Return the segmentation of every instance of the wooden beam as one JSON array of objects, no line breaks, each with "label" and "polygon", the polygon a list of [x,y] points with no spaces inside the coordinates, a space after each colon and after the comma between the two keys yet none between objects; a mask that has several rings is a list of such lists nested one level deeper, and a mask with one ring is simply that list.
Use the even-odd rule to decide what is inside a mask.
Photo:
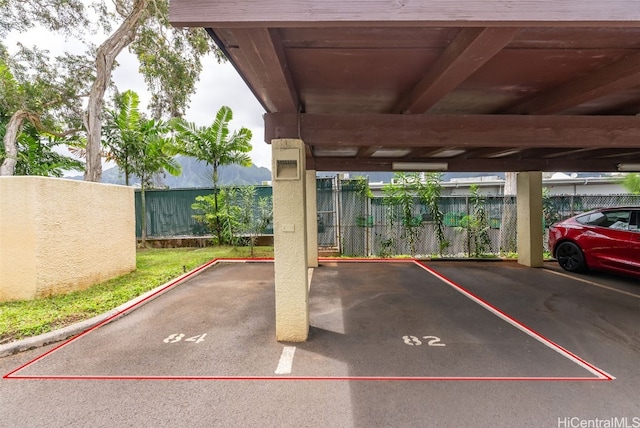
[{"label": "wooden beam", "polygon": [[554,114],[613,93],[640,85],[640,51],[626,56],[620,60],[586,75],[571,80],[565,84],[526,101],[509,109],[508,113],[525,114]]},{"label": "wooden beam", "polygon": [[598,148],[577,148],[579,149],[563,150],[556,150],[549,154],[542,157],[547,158],[551,158],[566,157],[571,156],[575,157],[576,154],[581,154],[586,152],[590,152],[597,149]]},{"label": "wooden beam", "polygon": [[413,158],[432,157],[449,150],[455,150],[459,148],[453,147],[436,147],[438,148],[430,147],[420,147],[418,148],[413,148],[410,153],[403,157],[406,158]]},{"label": "wooden beam", "polygon": [[499,52],[514,36],[518,32],[519,28],[462,28],[435,63],[429,69],[410,93],[398,103],[393,112],[412,114],[426,112],[442,98],[454,89]]},{"label": "wooden beam", "polygon": [[327,146],[340,147],[384,146],[388,148],[437,147],[456,147],[461,149],[493,147],[498,148],[556,148],[637,148],[640,140],[640,116],[544,116],[502,115],[414,115],[368,114],[340,115],[302,114],[298,117],[294,114],[273,113],[265,115],[265,140],[269,143],[272,139],[285,138],[301,138],[307,144],[317,147]]},{"label": "wooden beam", "polygon": [[601,149],[597,154],[597,158],[602,159],[616,158],[624,162],[624,161],[628,162],[632,162],[636,163],[640,158],[640,151],[638,150],[625,151],[621,150],[608,150],[603,154]]},{"label": "wooden beam", "polygon": [[375,152],[382,148],[383,147],[377,146],[366,146],[364,147],[360,147],[358,150],[356,157],[361,158],[368,158],[372,156]]},{"label": "wooden beam", "polygon": [[275,111],[296,113],[299,109],[299,102],[294,83],[287,66],[283,47],[277,30],[271,30],[263,28],[239,29],[233,32],[233,41],[223,30],[216,34],[226,45],[226,51],[237,70],[242,70],[243,77],[265,109],[269,112]]},{"label": "wooden beam", "polygon": [[[590,172],[617,171],[617,165],[620,161],[614,159],[610,160],[596,159],[543,159],[537,158],[515,159],[457,159],[438,159],[437,162],[446,162],[448,166],[447,171],[464,172],[489,172],[502,171],[506,172],[539,171],[552,172],[556,171],[573,172]],[[354,158],[330,158],[316,157],[315,162],[315,170],[320,171],[392,171],[393,162],[406,162],[406,159],[372,158],[366,160],[358,160]],[[423,160],[414,160],[418,162]]]},{"label": "wooden beam", "polygon": [[606,5],[600,0],[547,0],[508,2],[502,0],[410,1],[388,0],[222,0],[172,0],[169,4],[169,20],[174,26],[223,27],[327,26],[354,25],[405,25],[418,22],[423,25],[475,26],[482,25],[492,26],[503,23],[510,27],[515,22],[532,25],[567,26],[582,26],[592,24],[603,26],[629,24],[640,20],[640,9],[636,0],[607,0]]},{"label": "wooden beam", "polygon": [[522,150],[519,148],[496,148],[490,147],[486,148],[474,150],[468,154],[465,158],[497,158],[514,154],[519,152]]},{"label": "wooden beam", "polygon": [[306,165],[306,169],[311,170],[315,170],[315,159],[312,148],[311,146],[305,144],[305,155],[307,160]]}]

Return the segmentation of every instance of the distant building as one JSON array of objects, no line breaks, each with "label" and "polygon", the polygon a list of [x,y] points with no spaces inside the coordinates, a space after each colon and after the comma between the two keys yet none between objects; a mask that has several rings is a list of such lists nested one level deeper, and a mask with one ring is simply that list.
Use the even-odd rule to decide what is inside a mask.
[{"label": "distant building", "polygon": [[[621,184],[621,180],[619,176],[595,177],[574,177],[561,173],[555,173],[549,177],[543,177],[543,187],[549,190],[550,195],[606,195],[629,194],[628,190]],[[504,188],[505,180],[497,176],[482,176],[478,177],[456,178],[442,183],[442,196],[464,196],[470,194],[470,188],[472,184],[478,185],[480,194],[490,196],[500,196],[504,194]],[[369,182],[372,193],[376,196],[383,196],[382,188],[385,184],[381,182]]]}]

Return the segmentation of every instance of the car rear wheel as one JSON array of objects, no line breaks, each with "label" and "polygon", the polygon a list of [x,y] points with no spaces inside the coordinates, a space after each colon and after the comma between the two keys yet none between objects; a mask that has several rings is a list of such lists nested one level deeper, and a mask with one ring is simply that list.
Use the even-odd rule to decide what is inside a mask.
[{"label": "car rear wheel", "polygon": [[556,258],[559,264],[564,270],[572,272],[581,272],[586,270],[586,263],[581,249],[575,244],[571,242],[563,242],[558,247],[556,251]]}]

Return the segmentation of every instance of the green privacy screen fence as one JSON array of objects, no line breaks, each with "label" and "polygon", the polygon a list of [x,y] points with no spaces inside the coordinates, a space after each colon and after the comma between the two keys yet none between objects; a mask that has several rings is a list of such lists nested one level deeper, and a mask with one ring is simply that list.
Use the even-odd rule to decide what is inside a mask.
[{"label": "green privacy screen fence", "polygon": [[[191,207],[197,196],[213,195],[213,188],[200,188],[198,189],[162,189],[146,190],[145,194],[147,213],[147,234],[149,238],[157,238],[195,236],[203,236],[207,233],[203,226],[193,219],[195,212]],[[136,189],[135,196],[136,224],[136,238],[141,236],[141,207],[140,191]],[[256,201],[262,197],[272,197],[272,188],[268,186],[254,186],[256,190]],[[265,233],[269,234],[273,232],[271,226]]]},{"label": "green privacy screen fence", "polygon": [[[410,254],[409,245],[406,241],[402,222],[398,221],[391,209],[383,203],[383,197],[368,197],[361,187],[361,181],[331,177],[316,179],[317,199],[318,246],[337,249],[344,255],[365,257]],[[193,219],[194,211],[190,208],[197,196],[212,195],[213,188],[198,189],[146,190],[147,210],[147,233],[149,238],[187,237],[206,235],[205,229]],[[497,255],[516,251],[516,198],[511,196],[484,196],[483,207],[487,216],[487,235],[489,241],[482,253]],[[544,217],[541,221],[546,228],[552,223],[590,209],[609,206],[640,205],[640,195],[570,195],[566,196],[547,196],[543,199]],[[465,217],[470,215],[473,203],[470,196],[442,196],[438,205],[443,214],[444,233],[449,245],[443,252],[442,256],[464,256],[470,252],[471,238],[463,226]],[[416,255],[438,255],[439,247],[434,225],[427,208],[416,199],[413,205],[414,218],[420,227],[415,244]],[[140,192],[136,190],[136,236],[141,237],[140,220]],[[268,186],[256,186],[256,198],[272,196],[272,188]],[[265,234],[273,234],[271,225]],[[546,232],[543,238],[546,244]]]}]

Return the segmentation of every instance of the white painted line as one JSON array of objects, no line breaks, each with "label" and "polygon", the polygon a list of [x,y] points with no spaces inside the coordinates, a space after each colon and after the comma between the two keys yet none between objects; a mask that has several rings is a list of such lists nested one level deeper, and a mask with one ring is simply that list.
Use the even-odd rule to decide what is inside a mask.
[{"label": "white painted line", "polygon": [[417,265],[468,298],[495,315],[546,346],[598,377],[600,379],[607,379],[611,380],[616,378],[601,370],[593,366],[562,347],[541,335],[478,297],[474,295],[439,273],[416,261]]},{"label": "white painted line", "polygon": [[598,283],[577,277],[560,272],[550,269],[544,269],[544,271],[560,276],[568,278],[601,288],[640,299],[640,295],[628,292],[611,287]]},{"label": "white painted line", "polygon": [[277,375],[283,375],[290,374],[292,369],[293,360],[296,347],[292,346],[284,346],[278,365],[274,373]]}]

